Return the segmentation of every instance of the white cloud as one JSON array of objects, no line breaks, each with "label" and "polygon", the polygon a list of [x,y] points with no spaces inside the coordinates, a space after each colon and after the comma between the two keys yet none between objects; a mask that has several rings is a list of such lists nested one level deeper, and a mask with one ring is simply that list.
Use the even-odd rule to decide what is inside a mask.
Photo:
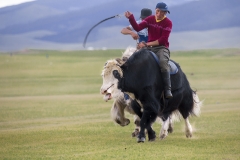
[{"label": "white cloud", "polygon": [[34,1],[36,0],[1,0],[0,3],[0,8],[8,6],[15,5],[27,2]]}]

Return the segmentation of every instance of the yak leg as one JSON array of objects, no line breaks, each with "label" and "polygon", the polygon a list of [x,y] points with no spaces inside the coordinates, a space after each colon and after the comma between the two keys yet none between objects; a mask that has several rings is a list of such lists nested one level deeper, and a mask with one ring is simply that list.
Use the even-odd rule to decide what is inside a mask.
[{"label": "yak leg", "polygon": [[131,105],[132,110],[133,110],[136,115],[134,117],[135,122],[134,120],[134,122],[136,126],[135,125],[135,129],[133,133],[132,132],[132,137],[137,137],[139,135],[140,129],[140,123],[142,115],[141,107],[137,101],[136,100],[132,100]]},{"label": "yak leg", "polygon": [[152,113],[150,117],[150,122],[147,127],[147,130],[149,141],[155,141],[156,137],[156,133],[155,132],[152,128],[153,121],[154,123],[157,117],[157,114],[153,112]]},{"label": "yak leg", "polygon": [[148,118],[147,120],[148,115],[147,111],[143,111],[143,112],[140,122],[140,130],[137,140],[138,144],[140,142],[145,142],[146,137],[145,136],[145,129],[147,128]]},{"label": "yak leg", "polygon": [[141,107],[139,107],[140,105],[135,101],[138,105],[132,105],[133,109],[137,115],[141,118],[140,123],[140,131],[137,140],[137,142],[145,142],[146,137],[145,136],[145,129],[147,129],[149,140],[150,141],[154,141],[156,136],[155,137],[155,133],[152,128],[151,125],[156,119],[159,108],[160,107],[157,102],[156,99],[152,98],[154,97],[151,88],[146,88],[144,93],[145,93],[140,99],[140,100],[142,103],[143,108],[143,112],[141,112]]},{"label": "yak leg", "polygon": [[[135,130],[133,131],[132,136],[133,137],[137,137],[139,135],[140,129],[140,123],[142,116],[141,106],[139,105],[137,101],[134,100],[131,104],[131,106],[134,111],[137,115],[134,115]],[[152,129],[151,125],[147,130],[152,130]]]},{"label": "yak leg", "polygon": [[163,124],[160,132],[160,139],[162,139],[166,138],[168,134],[168,130],[170,122],[170,118],[169,117],[165,120],[163,120]]},{"label": "yak leg", "polygon": [[155,132],[152,128],[151,125],[156,119],[157,115],[155,112],[148,111],[144,111],[140,122],[140,130],[139,135],[137,141],[138,142],[144,142],[146,138],[145,137],[145,129],[147,129],[147,130],[149,141],[154,141],[156,137]]},{"label": "yak leg", "polygon": [[[191,101],[185,101],[180,105],[179,110],[185,121],[185,133],[187,138],[193,137],[192,136],[192,127],[189,121],[188,116],[189,118],[189,113],[190,109],[186,110],[186,108],[185,110],[183,106],[190,106],[187,108],[191,108],[189,107],[193,106],[193,102]],[[193,96],[191,95],[190,95],[191,97]],[[186,97],[185,99],[187,99]]]},{"label": "yak leg", "polygon": [[[148,97],[147,94],[145,98],[145,95],[144,98],[142,102],[144,102],[143,105],[143,114],[141,118],[140,125],[140,132],[137,141],[140,142],[144,142],[145,140],[145,129],[147,129],[147,130],[149,141],[154,141],[156,137],[155,131],[153,130],[151,125],[154,123],[157,117],[158,113],[158,111],[160,107],[158,103],[155,98],[152,98],[155,96],[152,96]],[[149,95],[152,95],[151,91]],[[149,88],[145,89],[148,90],[148,89]],[[147,99],[147,101],[143,101],[146,100]],[[149,92],[144,92],[147,93]],[[147,96],[148,98],[146,98]]]},{"label": "yak leg", "polygon": [[173,121],[171,115],[169,117],[169,122],[168,133],[172,133],[173,131]]},{"label": "yak leg", "polygon": [[192,127],[188,119],[188,116],[185,120],[185,133],[187,138],[191,138],[192,136]]},{"label": "yak leg", "polygon": [[134,115],[134,118],[135,128],[132,134],[132,137],[137,137],[139,135],[140,129],[140,118],[136,115]]},{"label": "yak leg", "polygon": [[139,104],[136,100],[132,100],[131,105],[132,109],[137,116],[138,114],[138,116],[141,120],[142,114],[143,114],[141,110],[141,106]]},{"label": "yak leg", "polygon": [[129,124],[130,122],[130,120],[126,118],[125,119],[124,109],[126,108],[126,104],[124,103],[122,99],[120,99],[122,100],[119,99],[115,100],[111,109],[111,115],[113,120],[117,123],[122,126],[125,126]]}]

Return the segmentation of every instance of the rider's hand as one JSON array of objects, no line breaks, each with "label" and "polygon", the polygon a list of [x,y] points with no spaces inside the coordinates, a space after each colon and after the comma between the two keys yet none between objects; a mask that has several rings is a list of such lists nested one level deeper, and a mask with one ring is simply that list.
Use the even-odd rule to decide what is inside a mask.
[{"label": "rider's hand", "polygon": [[128,11],[125,12],[125,17],[129,19],[130,15],[132,15],[132,13]]},{"label": "rider's hand", "polygon": [[133,32],[131,32],[131,35],[134,40],[135,40],[139,39],[139,35],[137,33]]},{"label": "rider's hand", "polygon": [[137,49],[141,49],[142,48],[147,47],[146,43],[144,42],[140,42],[139,44],[138,42]]}]

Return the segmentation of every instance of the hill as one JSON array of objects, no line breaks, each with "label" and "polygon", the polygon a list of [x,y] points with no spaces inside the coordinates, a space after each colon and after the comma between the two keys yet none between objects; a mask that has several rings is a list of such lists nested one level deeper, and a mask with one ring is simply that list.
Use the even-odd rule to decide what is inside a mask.
[{"label": "hill", "polygon": [[[37,45],[54,46],[56,47],[64,45],[72,46],[73,44],[77,45],[81,45],[88,30],[96,23],[105,18],[118,14],[123,14],[127,9],[134,13],[136,19],[138,19],[141,8],[147,7],[152,9],[154,11],[156,3],[147,3],[143,0],[135,1],[129,1],[125,0],[121,1],[113,0],[115,1],[106,0],[94,3],[81,0],[39,0],[12,7],[8,7],[0,9],[0,21],[4,23],[0,23],[0,45],[0,49],[14,48],[14,45],[9,45],[9,41],[13,41],[15,45],[18,39],[27,42],[25,46],[29,45],[29,49],[33,44]],[[183,0],[178,3],[172,1],[168,1],[170,5],[169,6],[171,12],[168,16],[173,22],[173,33],[189,32],[190,31],[205,32],[211,30],[216,30],[240,27],[240,19],[236,19],[236,15],[240,15],[240,1],[236,0],[227,1],[227,0],[210,0],[189,1]],[[92,46],[105,46],[110,48],[118,45],[113,43],[113,41],[124,40],[123,36],[119,32],[122,27],[129,25],[128,21],[123,15],[122,18],[114,19],[105,22],[98,26],[89,36],[88,43],[97,44]],[[111,40],[107,44],[103,42],[107,39]]]}]

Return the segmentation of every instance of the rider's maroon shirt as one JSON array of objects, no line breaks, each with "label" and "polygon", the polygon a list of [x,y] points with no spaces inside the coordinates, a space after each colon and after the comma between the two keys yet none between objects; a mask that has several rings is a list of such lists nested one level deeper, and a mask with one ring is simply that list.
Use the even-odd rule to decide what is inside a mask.
[{"label": "rider's maroon shirt", "polygon": [[158,40],[160,46],[164,46],[168,48],[169,48],[169,43],[168,39],[170,35],[172,28],[172,24],[171,20],[166,17],[162,21],[158,22],[156,22],[155,15],[150,16],[144,19],[141,23],[137,24],[133,15],[133,14],[129,16],[129,21],[132,26],[137,32],[145,28],[148,28],[148,42],[152,42],[153,41]]}]

